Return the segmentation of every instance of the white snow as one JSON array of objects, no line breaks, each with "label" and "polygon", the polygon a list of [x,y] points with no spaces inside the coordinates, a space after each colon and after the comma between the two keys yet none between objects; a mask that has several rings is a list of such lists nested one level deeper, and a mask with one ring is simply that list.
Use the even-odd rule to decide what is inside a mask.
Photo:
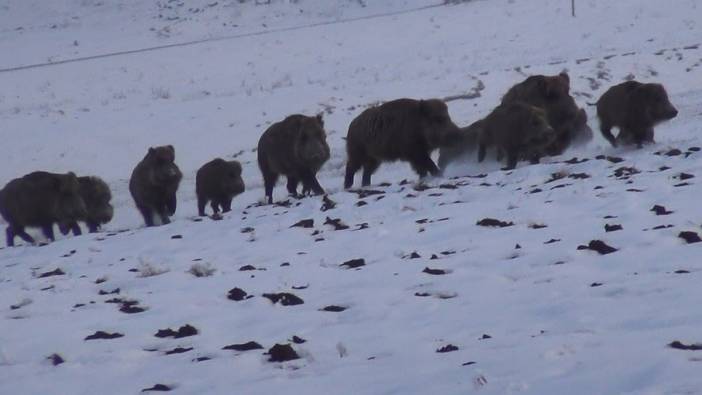
[{"label": "white snow", "polygon": [[[677,235],[682,231],[702,232],[699,205],[702,153],[687,149],[702,144],[702,42],[701,7],[696,0],[577,0],[577,17],[572,19],[568,0],[473,0],[445,6],[441,0],[357,0],[187,1],[9,0],[0,5],[0,185],[36,169],[99,175],[113,188],[115,217],[102,233],[62,238],[43,247],[27,245],[0,249],[0,394],[132,394],[161,383],[181,394],[469,394],[702,394],[701,351],[677,350],[666,346],[677,339],[687,345],[701,342],[700,244],[687,244]],[[460,95],[483,86],[477,99],[449,101],[452,119],[464,126],[488,114],[508,88],[531,74],[552,74],[568,70],[574,97],[587,111],[596,139],[539,165],[520,164],[513,172],[500,171],[498,163],[469,160],[448,169],[447,178],[427,180],[431,189],[416,192],[416,176],[405,163],[382,164],[370,189],[384,192],[363,198],[343,190],[344,139],[349,122],[369,104],[401,97],[427,98]],[[266,127],[292,113],[314,114],[323,110],[332,157],[317,176],[338,206],[322,213],[320,197],[291,200],[292,207],[252,205],[264,199],[254,146]],[[656,128],[656,144],[639,149],[612,149],[600,135],[592,103],[610,86],[629,78],[664,83],[680,115]],[[178,210],[171,225],[145,229],[128,193],[127,179],[150,145],[173,144],[184,179],[178,194]],[[217,156],[241,160],[247,189],[223,220],[195,222],[194,173],[202,164]],[[292,345],[302,359],[281,363],[269,363],[263,352],[295,335],[308,341]],[[198,328],[198,335],[176,339],[154,337],[157,330],[188,325]],[[273,305],[262,293],[290,292],[305,300],[301,306]],[[577,247],[598,239],[619,250],[606,256]],[[107,300],[137,300],[144,311],[128,315]],[[235,352],[222,346],[256,340],[266,350]],[[492,229],[475,224],[484,217],[513,222],[513,226]],[[236,286],[254,297],[236,302],[226,296]],[[111,340],[83,340],[98,331],[125,335]],[[367,265],[352,271],[338,265],[363,257]],[[640,170],[626,179],[612,176],[622,166]],[[314,219],[314,229],[289,228],[301,219]],[[335,231],[325,218],[339,219],[351,228]],[[659,217],[649,210],[658,204],[673,212]],[[286,200],[282,183],[273,191],[276,202]],[[46,358],[55,353],[66,361],[54,367]],[[319,311],[329,304],[348,308],[341,312]],[[623,158],[619,164],[595,158],[599,155]],[[624,229],[606,233],[604,224],[620,224]],[[425,268],[446,270],[444,276],[424,273]],[[38,277],[59,267],[65,275]],[[577,165],[563,162],[574,157],[590,159]],[[435,351],[450,344],[459,348],[443,354]],[[178,347],[194,349],[183,353],[163,355]],[[680,148],[681,156],[656,155]],[[681,172],[698,176],[680,181]],[[555,172],[565,177],[548,183]],[[239,271],[246,264],[258,270]]]}]

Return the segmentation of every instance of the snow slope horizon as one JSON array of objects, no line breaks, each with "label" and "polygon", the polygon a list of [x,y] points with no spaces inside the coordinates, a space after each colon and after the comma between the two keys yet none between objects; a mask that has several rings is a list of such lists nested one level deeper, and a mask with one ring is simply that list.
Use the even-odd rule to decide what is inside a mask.
[{"label": "snow slope horizon", "polygon": [[[684,246],[679,231],[699,231],[696,178],[681,180],[681,174],[699,174],[701,153],[687,148],[701,146],[702,84],[697,77],[702,60],[695,1],[666,4],[654,1],[578,2],[578,18],[569,18],[569,1],[476,1],[395,15],[0,74],[2,134],[0,184],[32,170],[74,171],[103,176],[114,190],[115,219],[103,233],[63,239],[44,247],[0,248],[0,299],[5,300],[0,335],[0,393],[134,393],[161,382],[181,393],[271,393],[284,388],[293,393],[536,393],[701,393],[695,353],[665,348],[671,341],[699,342],[698,245]],[[573,94],[581,107],[624,78],[663,82],[681,115],[656,129],[657,144],[640,150],[613,149],[601,138],[542,164],[501,173],[496,163],[466,163],[449,168],[450,176],[486,176],[429,180],[430,190],[414,190],[415,176],[405,163],[382,165],[374,179],[379,194],[361,198],[342,190],[345,127],[367,104],[399,97],[444,97],[478,91],[481,97],[448,103],[455,122],[465,125],[487,114],[507,88],[532,73],[552,74],[565,69],[571,74]],[[338,207],[321,213],[319,197],[293,201],[293,207],[250,206],[264,197],[253,149],[266,126],[291,113],[325,111],[332,157],[319,176]],[[178,22],[172,37],[129,35],[100,42],[99,22],[52,27],[42,14],[22,22],[36,27],[24,36],[2,31],[1,49],[23,46],[16,62],[0,64],[0,70],[47,56],[66,58],[74,55],[49,46],[48,34],[78,38],[81,55],[199,38],[219,34],[223,16],[204,15]],[[175,144],[177,161],[186,176],[179,192],[179,208],[173,225],[144,230],[125,185],[132,168],[150,145]],[[195,222],[194,171],[215,155],[242,160],[248,192],[234,199],[234,210],[221,221]],[[334,19],[425,6],[435,1],[399,1],[363,10],[352,5],[336,14],[328,2],[308,0],[296,5],[278,1],[265,12],[229,17],[251,31],[262,22],[273,28],[330,19],[308,12],[323,3]],[[267,363],[260,352],[224,352],[222,346],[254,340],[268,348],[295,335],[308,339],[296,347],[303,359],[280,365]],[[94,7],[96,20],[143,11],[145,2],[128,1],[120,7]],[[302,306],[273,306],[261,293],[289,291],[305,299]],[[198,336],[171,340],[154,338],[157,329],[197,326]],[[137,300],[148,310],[130,315],[103,301],[116,297]],[[602,256],[577,248],[599,238],[620,251]],[[485,217],[515,222],[513,226],[490,230],[474,224]],[[211,277],[196,278],[186,272],[197,262],[217,269]],[[240,287],[255,297],[238,303],[225,298],[232,287]],[[121,339],[83,341],[97,330],[124,333]],[[148,12],[132,20],[134,31],[146,31],[154,25]],[[358,270],[343,270],[337,265],[358,257],[367,263]],[[339,218],[352,228],[335,232],[325,218]],[[58,352],[67,362],[54,368],[44,357]],[[288,228],[300,219],[314,219],[314,229]],[[659,217],[649,211],[654,204],[664,206],[673,213]],[[84,9],[69,0],[64,19]],[[329,304],[349,307],[340,313],[318,311]],[[594,158],[599,154],[624,158],[620,164]],[[148,272],[168,270],[157,276],[141,277],[130,268]],[[604,225],[621,224],[624,230],[605,233]],[[679,147],[681,156],[653,155]],[[67,274],[37,278],[58,267]],[[591,127],[598,128],[592,107],[587,107]],[[446,270],[444,276],[424,273],[423,268]],[[581,163],[563,163],[573,156],[591,159]],[[435,353],[451,343],[458,351]],[[194,350],[164,356],[177,347]],[[305,8],[304,16],[289,13],[297,7]],[[238,271],[248,263],[260,270]]]}]

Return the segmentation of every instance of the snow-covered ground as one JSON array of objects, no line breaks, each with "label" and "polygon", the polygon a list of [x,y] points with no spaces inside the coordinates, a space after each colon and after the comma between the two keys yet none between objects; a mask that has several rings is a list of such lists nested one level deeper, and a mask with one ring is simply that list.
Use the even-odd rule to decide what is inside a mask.
[{"label": "snow-covered ground", "polygon": [[[678,235],[684,231],[702,233],[697,177],[702,170],[702,66],[702,7],[696,0],[578,0],[575,19],[566,0],[475,0],[446,5],[440,0],[181,1],[11,0],[0,3],[0,184],[37,169],[102,176],[114,190],[115,218],[100,234],[64,238],[43,247],[23,245],[0,250],[0,394],[126,394],[164,384],[176,393],[453,394],[702,394],[701,352],[668,347],[674,340],[690,346],[702,341],[699,244],[688,244]],[[573,96],[589,113],[589,125],[598,130],[592,103],[610,86],[629,78],[664,83],[680,115],[656,128],[657,144],[640,149],[611,149],[597,131],[593,142],[536,166],[523,163],[513,172],[500,171],[497,163],[476,164],[474,157],[448,169],[447,178],[429,180],[424,190],[407,164],[383,164],[374,177],[374,185],[363,193],[343,191],[344,139],[349,122],[368,104],[400,97],[447,97],[478,92],[480,97],[449,101],[452,119],[464,126],[487,114],[509,87],[530,74],[551,74],[569,71]],[[291,113],[314,114],[323,110],[333,156],[318,175],[336,206],[323,212],[321,197],[291,200],[289,205],[261,206],[263,188],[253,149],[264,128]],[[185,177],[178,194],[179,206],[172,225],[145,229],[127,191],[128,176],[150,145],[172,144]],[[234,210],[221,221],[195,221],[194,171],[217,156],[241,160],[248,191],[234,199]],[[269,363],[264,352],[276,344],[290,344],[302,358],[284,363]],[[289,291],[305,302],[294,306],[275,304],[261,294]],[[189,324],[198,330],[195,336],[158,338],[156,332]],[[618,250],[608,254],[578,248],[596,239]],[[257,341],[264,349],[233,352],[222,347]],[[487,217],[514,224],[504,227],[483,227],[476,224]],[[83,340],[97,331],[124,335],[110,340]],[[253,297],[239,301],[227,299],[233,287]],[[364,259],[365,266],[351,270],[339,265],[352,259]],[[313,219],[312,228],[290,227],[303,219]],[[274,191],[275,201],[286,200],[283,184]],[[190,273],[192,266],[212,273],[201,278]],[[65,362],[55,366],[48,358],[55,353]],[[350,228],[337,230],[330,223],[337,219]],[[344,307],[340,312],[322,311],[327,306]],[[40,277],[58,268],[65,274]],[[456,351],[436,352],[452,344]]]}]

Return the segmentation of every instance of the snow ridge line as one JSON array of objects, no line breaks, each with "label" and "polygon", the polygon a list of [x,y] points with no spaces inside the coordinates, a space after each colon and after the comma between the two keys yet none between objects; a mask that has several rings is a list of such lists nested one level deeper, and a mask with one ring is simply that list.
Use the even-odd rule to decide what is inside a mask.
[{"label": "snow ridge line", "polygon": [[368,20],[412,13],[449,5],[442,2],[436,4],[399,11],[388,12],[345,19],[330,21],[319,22],[306,25],[293,26],[231,35],[218,37],[214,37],[162,45],[131,50],[126,50],[61,60],[49,62],[31,64],[4,68],[0,68],[0,73],[19,71],[52,66],[121,56],[155,51],[173,48],[197,45],[209,42],[213,42],[230,40],[242,38],[260,36],[272,33],[277,33],[286,32],[331,25],[347,23],[363,20]]}]

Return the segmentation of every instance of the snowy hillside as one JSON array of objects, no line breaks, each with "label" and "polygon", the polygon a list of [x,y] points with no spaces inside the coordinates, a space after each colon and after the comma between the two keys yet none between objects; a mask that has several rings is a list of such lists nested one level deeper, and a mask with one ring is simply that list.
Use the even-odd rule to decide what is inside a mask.
[{"label": "snowy hillside", "polygon": [[[695,234],[702,234],[697,177],[702,176],[702,7],[695,1],[577,0],[577,17],[572,19],[568,0],[474,0],[445,5],[443,0],[362,0],[181,1],[11,0],[0,3],[0,54],[0,184],[34,170],[96,174],[112,187],[116,218],[99,234],[62,238],[45,246],[0,247],[0,394],[127,394],[170,389],[173,393],[312,394],[701,394],[700,276],[702,269]],[[522,163],[515,171],[501,171],[497,162],[476,163],[475,157],[449,168],[446,176],[420,185],[407,163],[382,164],[370,189],[343,191],[344,139],[349,122],[368,105],[400,97],[447,98],[452,119],[464,126],[486,115],[509,87],[531,74],[554,74],[564,70],[570,74],[572,95],[587,111],[595,140],[535,166]],[[264,195],[254,147],[265,128],[289,114],[323,112],[332,156],[317,176],[331,198],[286,199],[282,183],[273,192],[277,205],[261,205]],[[639,149],[611,147],[600,135],[592,103],[609,87],[630,78],[664,84],[680,115],[656,128],[656,144]],[[173,144],[183,176],[174,223],[146,230],[127,190],[128,176],[150,145]],[[240,159],[247,188],[222,221],[195,220],[194,175],[199,166],[217,156]],[[269,362],[267,351],[277,344],[290,344],[300,358],[286,362]]]}]

